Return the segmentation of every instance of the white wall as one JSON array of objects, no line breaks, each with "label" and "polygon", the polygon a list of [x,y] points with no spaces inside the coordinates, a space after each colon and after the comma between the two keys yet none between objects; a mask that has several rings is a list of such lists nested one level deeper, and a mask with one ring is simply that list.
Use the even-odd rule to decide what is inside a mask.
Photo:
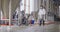
[{"label": "white wall", "polygon": [[60,16],[60,5],[59,7],[59,18]]},{"label": "white wall", "polygon": [[35,0],[34,3],[34,11],[37,11],[38,9],[38,0]]},{"label": "white wall", "polygon": [[[26,0],[26,13],[30,13],[29,12],[30,11],[31,14],[32,11],[37,11],[39,8],[41,3],[39,2],[42,0],[30,0],[30,10],[29,9],[28,11],[29,7],[29,0]],[[23,2],[21,2],[23,5],[19,6],[22,8],[19,9],[24,10],[24,5],[24,0],[21,1]]]},{"label": "white wall", "polygon": [[34,0],[30,0],[30,14],[33,10],[34,12]]},{"label": "white wall", "polygon": [[29,0],[26,0],[26,12],[24,13],[29,13],[29,9],[28,11],[29,7]]},{"label": "white wall", "polygon": [[20,11],[24,10],[24,0],[22,0],[20,3]]},{"label": "white wall", "polygon": [[40,1],[42,0],[30,0],[30,11],[32,12],[33,11],[37,11],[40,7],[40,3],[41,5]]},{"label": "white wall", "polygon": [[[30,14],[32,11],[37,11],[39,9],[40,5],[40,0],[30,0]],[[28,11],[29,5],[28,6],[29,3],[28,2],[29,0],[26,0],[26,13],[29,13],[29,9]]]}]

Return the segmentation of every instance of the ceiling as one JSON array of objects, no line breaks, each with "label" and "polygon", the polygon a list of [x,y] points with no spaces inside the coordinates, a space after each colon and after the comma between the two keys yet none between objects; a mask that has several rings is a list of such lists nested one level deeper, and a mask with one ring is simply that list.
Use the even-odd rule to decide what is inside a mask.
[{"label": "ceiling", "polygon": [[[9,4],[10,0],[0,0],[0,12],[2,10],[5,17],[9,17]],[[20,1],[21,0],[11,0],[11,10],[12,12],[15,11],[16,7],[19,5]]]}]

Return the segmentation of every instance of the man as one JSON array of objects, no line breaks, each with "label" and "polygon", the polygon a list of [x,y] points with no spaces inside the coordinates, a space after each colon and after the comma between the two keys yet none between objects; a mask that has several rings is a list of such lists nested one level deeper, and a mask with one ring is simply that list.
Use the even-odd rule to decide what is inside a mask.
[{"label": "man", "polygon": [[41,25],[43,21],[43,26],[45,21],[45,16],[46,12],[44,8],[42,7],[40,7],[38,15],[39,17],[38,18],[40,21],[40,25]]}]

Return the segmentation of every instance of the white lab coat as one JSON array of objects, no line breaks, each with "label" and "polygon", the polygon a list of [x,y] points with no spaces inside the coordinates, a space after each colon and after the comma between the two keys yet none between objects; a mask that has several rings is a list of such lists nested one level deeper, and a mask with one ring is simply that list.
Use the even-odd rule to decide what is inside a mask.
[{"label": "white lab coat", "polygon": [[[42,19],[42,17],[46,18],[45,17],[46,12],[45,9],[41,9],[43,8],[39,9],[38,16],[39,19]],[[44,16],[43,17],[43,15],[44,15]]]}]

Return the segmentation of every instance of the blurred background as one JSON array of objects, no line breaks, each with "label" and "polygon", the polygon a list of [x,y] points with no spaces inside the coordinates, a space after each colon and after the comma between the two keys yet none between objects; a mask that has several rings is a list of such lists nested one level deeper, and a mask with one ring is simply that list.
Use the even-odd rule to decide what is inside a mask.
[{"label": "blurred background", "polygon": [[[60,32],[59,29],[60,31],[60,0],[0,0],[0,25],[1,29],[0,27],[1,31],[2,32],[6,32],[4,31],[9,32],[21,32],[19,31],[23,32],[34,32],[34,31],[38,32],[42,31],[40,32]],[[26,30],[27,30],[28,31],[26,31]]]}]

